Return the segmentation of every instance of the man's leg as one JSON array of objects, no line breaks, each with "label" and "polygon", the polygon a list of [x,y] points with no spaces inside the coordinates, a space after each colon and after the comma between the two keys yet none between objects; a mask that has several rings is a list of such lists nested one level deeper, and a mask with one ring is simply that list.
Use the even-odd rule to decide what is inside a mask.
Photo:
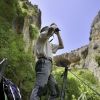
[{"label": "man's leg", "polygon": [[51,62],[47,60],[41,59],[43,60],[39,60],[36,65],[36,83],[34,88],[31,94],[30,100],[40,100],[40,98],[43,94],[45,86],[47,85],[48,79],[50,75],[51,69]]},{"label": "man's leg", "polygon": [[53,76],[54,75],[50,75],[48,80],[48,84],[50,91],[50,96],[48,100],[56,100],[59,96],[59,89],[56,81]]}]

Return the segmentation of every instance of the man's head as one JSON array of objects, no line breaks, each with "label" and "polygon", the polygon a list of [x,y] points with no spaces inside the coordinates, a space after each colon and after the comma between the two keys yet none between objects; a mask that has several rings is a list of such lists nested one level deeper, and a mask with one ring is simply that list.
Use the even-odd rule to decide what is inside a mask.
[{"label": "man's head", "polygon": [[58,28],[56,24],[54,23],[53,23],[49,26],[55,29]]},{"label": "man's head", "polygon": [[56,24],[54,23],[52,23],[49,28],[49,26],[44,26],[46,27],[41,28],[40,33],[45,32],[43,31],[48,31],[50,28],[54,30],[57,28],[58,28]]},{"label": "man's head", "polygon": [[45,32],[43,31],[48,31],[49,27],[47,26],[43,27],[40,31],[40,33]]},{"label": "man's head", "polygon": [[40,33],[42,34],[46,34],[47,32],[47,35],[51,37],[52,35],[53,37],[53,35],[56,31],[58,28],[56,24],[54,23],[53,22],[50,26],[46,26],[42,28],[41,27]]},{"label": "man's head", "polygon": [[50,26],[54,25],[58,26],[54,23],[53,22]]},{"label": "man's head", "polygon": [[41,27],[40,34],[44,34],[48,33],[48,35],[52,36],[54,32],[55,28],[54,27],[55,24],[53,22],[50,26],[46,26],[42,28]]},{"label": "man's head", "polygon": [[49,26],[52,27],[55,31],[53,32],[57,32],[60,31],[60,30],[56,24],[54,23],[53,23]]}]

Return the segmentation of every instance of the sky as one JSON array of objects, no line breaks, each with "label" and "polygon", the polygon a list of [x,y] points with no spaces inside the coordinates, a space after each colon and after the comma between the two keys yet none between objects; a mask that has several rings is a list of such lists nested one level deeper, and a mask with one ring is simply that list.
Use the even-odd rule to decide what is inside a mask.
[{"label": "sky", "polygon": [[[54,22],[55,23],[57,24],[61,31],[60,30],[61,35],[64,45],[64,49],[58,51],[57,54],[63,54],[61,53],[71,52],[69,51],[74,50],[88,44],[89,42],[90,31],[92,22],[94,18],[97,14],[100,9],[100,0],[28,0],[33,4],[38,5],[42,13],[41,19],[42,21],[42,27],[45,26],[49,25]],[[55,43],[59,42],[57,40],[56,34],[53,42]]]}]

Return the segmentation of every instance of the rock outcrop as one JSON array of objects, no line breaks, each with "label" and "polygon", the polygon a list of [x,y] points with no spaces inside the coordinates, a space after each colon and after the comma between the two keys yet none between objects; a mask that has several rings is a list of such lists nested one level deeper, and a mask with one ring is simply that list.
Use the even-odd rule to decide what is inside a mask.
[{"label": "rock outcrop", "polygon": [[31,2],[30,2],[27,0],[22,0],[24,1],[19,0],[18,4],[16,4],[20,7],[17,9],[17,13],[16,18],[15,16],[13,23],[15,24],[13,26],[16,32],[19,34],[23,33],[23,39],[25,43],[25,52],[28,52],[28,50],[31,46],[32,48],[32,46],[34,42],[32,41],[30,36],[32,36],[29,34],[34,34],[30,31],[30,27],[33,28],[38,28],[38,31],[40,29],[41,25],[41,12],[37,5],[32,5]]},{"label": "rock outcrop", "polygon": [[[88,48],[88,54],[86,58],[84,67],[88,68],[90,70],[94,73],[94,75],[98,77],[100,81],[100,66],[96,60],[97,57],[100,57],[100,11],[99,11],[93,22],[91,26],[90,38],[90,42]],[[99,58],[98,60],[100,60]]]},{"label": "rock outcrop", "polygon": [[85,46],[84,46],[75,50],[71,51],[72,52],[62,54],[54,57],[55,62],[58,66],[62,66],[63,63],[67,63],[63,66],[69,65],[73,66],[78,65],[78,68],[81,64],[81,67],[84,66],[85,59],[88,53],[88,45],[87,45]]},{"label": "rock outcrop", "polygon": [[[71,67],[75,67],[76,65],[76,67],[87,68],[92,71],[95,76],[100,80],[100,58],[99,60],[100,56],[100,10],[97,15],[94,19],[92,25],[91,24],[90,36],[89,40],[90,40],[89,44],[78,49],[71,51],[72,52],[62,54],[54,57],[55,63],[59,66],[65,66],[69,64]],[[98,57],[98,61],[96,60]]]}]

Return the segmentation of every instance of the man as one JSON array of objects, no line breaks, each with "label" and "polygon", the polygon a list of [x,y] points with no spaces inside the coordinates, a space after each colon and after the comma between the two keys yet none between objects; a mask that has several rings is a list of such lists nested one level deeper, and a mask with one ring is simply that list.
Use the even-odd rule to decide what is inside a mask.
[{"label": "man", "polygon": [[[51,73],[52,69],[52,53],[56,53],[58,49],[62,49],[64,48],[63,44],[59,31],[60,31],[56,24],[54,23],[53,23],[49,26],[43,27],[40,32],[40,36],[38,38],[36,43],[35,50],[36,56],[38,60],[37,60],[35,69],[36,73],[36,81],[35,86],[33,90],[31,95],[30,100],[40,100],[40,97],[43,95],[44,89],[48,84],[48,86],[50,90],[50,96],[48,100],[56,100],[56,99],[58,96],[58,89],[57,84],[54,78]],[[54,44],[51,44],[49,40],[50,37],[54,35],[55,34],[56,34],[58,38],[59,43],[58,45]]]}]

